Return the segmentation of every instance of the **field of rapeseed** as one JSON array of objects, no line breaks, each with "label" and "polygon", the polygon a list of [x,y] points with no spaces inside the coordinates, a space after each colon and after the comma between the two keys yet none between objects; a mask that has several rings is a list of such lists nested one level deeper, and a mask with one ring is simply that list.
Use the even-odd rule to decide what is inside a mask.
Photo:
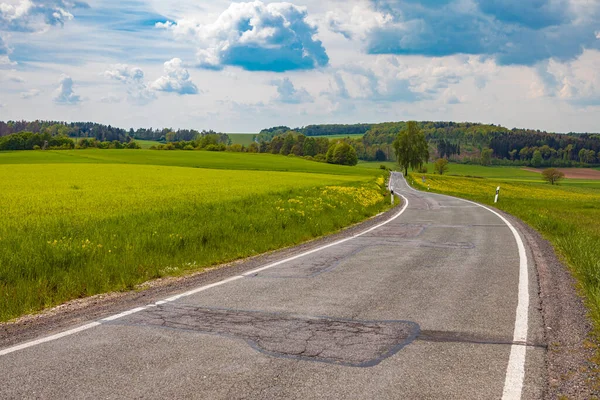
[{"label": "field of rapeseed", "polygon": [[[428,185],[432,191],[470,199],[481,203],[493,205],[521,219],[544,235],[554,246],[570,267],[573,274],[579,281],[596,328],[596,333],[600,335],[600,185],[590,184],[575,186],[578,182],[567,182],[563,185],[556,186],[534,181],[526,182],[503,181],[499,179],[477,179],[450,176],[426,175],[426,184],[421,183],[421,174],[412,173],[411,178],[415,187],[426,191]],[[493,204],[496,186],[501,187],[499,204]]]},{"label": "field of rapeseed", "polygon": [[[335,231],[386,209],[385,186],[381,177],[357,169],[354,176],[344,170],[342,175],[325,174],[326,168],[314,173],[187,168],[151,165],[54,163],[50,164],[0,164],[0,192],[2,196],[2,212],[0,216],[0,322],[72,299],[115,290],[128,290],[149,279],[182,273],[291,245]],[[309,161],[297,160],[310,165],[301,168],[313,168]]]}]

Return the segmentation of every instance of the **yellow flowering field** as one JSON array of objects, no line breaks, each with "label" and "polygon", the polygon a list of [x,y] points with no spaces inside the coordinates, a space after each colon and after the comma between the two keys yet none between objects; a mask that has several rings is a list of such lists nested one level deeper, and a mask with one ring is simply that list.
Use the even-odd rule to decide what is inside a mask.
[{"label": "yellow flowering field", "polygon": [[[174,275],[288,246],[335,231],[380,212],[388,207],[382,174],[362,174],[359,168],[352,174],[324,174],[324,167],[313,173],[215,169],[149,165],[73,163],[31,164],[0,164],[0,189],[2,205],[0,216],[0,322],[75,298],[116,290],[130,289],[147,280],[168,275]],[[299,160],[310,165],[299,164],[303,170],[314,168],[309,161]]]}]

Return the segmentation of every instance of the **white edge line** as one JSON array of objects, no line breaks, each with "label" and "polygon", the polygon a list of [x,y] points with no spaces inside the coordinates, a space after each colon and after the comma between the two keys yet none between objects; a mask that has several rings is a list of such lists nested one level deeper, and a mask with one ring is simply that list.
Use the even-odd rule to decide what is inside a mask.
[{"label": "white edge line", "polygon": [[[521,399],[525,373],[525,369],[528,329],[529,290],[528,267],[527,255],[524,244],[518,232],[510,222],[499,213],[481,204],[468,200],[446,195],[441,195],[454,198],[476,205],[489,211],[497,216],[508,226],[516,240],[517,244],[520,261],[519,272],[518,301],[516,310],[515,325],[513,336],[513,343],[518,343],[512,345],[506,372],[502,400],[513,400]],[[421,192],[411,187],[405,179],[406,185],[415,192]]]},{"label": "white edge line", "polygon": [[84,331],[102,325],[102,322],[110,322],[155,306],[172,302],[185,297],[243,278],[256,273],[297,259],[348,241],[361,236],[389,223],[397,218],[404,213],[408,206],[408,200],[405,196],[400,195],[404,200],[404,204],[401,210],[389,219],[371,228],[350,237],[305,252],[248,272],[235,276],[179,294],[143,307],[138,307],[82,326],[49,336],[0,350],[0,356],[2,356],[21,350],[52,341]]},{"label": "white edge line", "polygon": [[0,350],[0,356],[1,356],[24,349],[44,343],[56,340],[61,338],[67,336],[101,325],[101,322],[94,322],[66,331],[53,335],[28,342],[15,346],[2,350]]}]

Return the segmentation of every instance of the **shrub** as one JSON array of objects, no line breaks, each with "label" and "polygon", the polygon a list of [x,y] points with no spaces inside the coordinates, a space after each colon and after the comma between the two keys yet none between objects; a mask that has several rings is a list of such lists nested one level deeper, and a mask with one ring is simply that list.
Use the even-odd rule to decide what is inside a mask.
[{"label": "shrub", "polygon": [[424,163],[422,166],[418,168],[417,172],[424,174],[428,173],[428,169],[426,165]]},{"label": "shrub", "polygon": [[185,150],[194,150],[194,147],[193,146],[188,144],[189,145],[187,145],[182,149]]},{"label": "shrub", "polygon": [[564,173],[557,169],[553,168],[548,168],[543,171],[542,174],[543,179],[548,182],[552,185],[556,184],[559,181],[564,178]]},{"label": "shrub", "polygon": [[449,170],[448,162],[449,161],[444,158],[440,158],[435,162],[434,167],[434,172],[438,174],[442,175]]}]

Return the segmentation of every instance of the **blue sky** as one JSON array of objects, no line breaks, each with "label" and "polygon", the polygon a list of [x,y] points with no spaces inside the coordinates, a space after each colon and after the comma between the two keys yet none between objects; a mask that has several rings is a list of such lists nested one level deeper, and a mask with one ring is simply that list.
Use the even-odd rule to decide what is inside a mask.
[{"label": "blue sky", "polygon": [[94,121],[125,127],[178,127],[252,133],[269,126],[390,121],[405,119],[471,121],[558,131],[600,132],[600,4],[597,0],[300,0],[289,3],[263,2],[126,0],[118,2],[103,0],[0,0],[0,119],[53,119],[73,121]]}]

